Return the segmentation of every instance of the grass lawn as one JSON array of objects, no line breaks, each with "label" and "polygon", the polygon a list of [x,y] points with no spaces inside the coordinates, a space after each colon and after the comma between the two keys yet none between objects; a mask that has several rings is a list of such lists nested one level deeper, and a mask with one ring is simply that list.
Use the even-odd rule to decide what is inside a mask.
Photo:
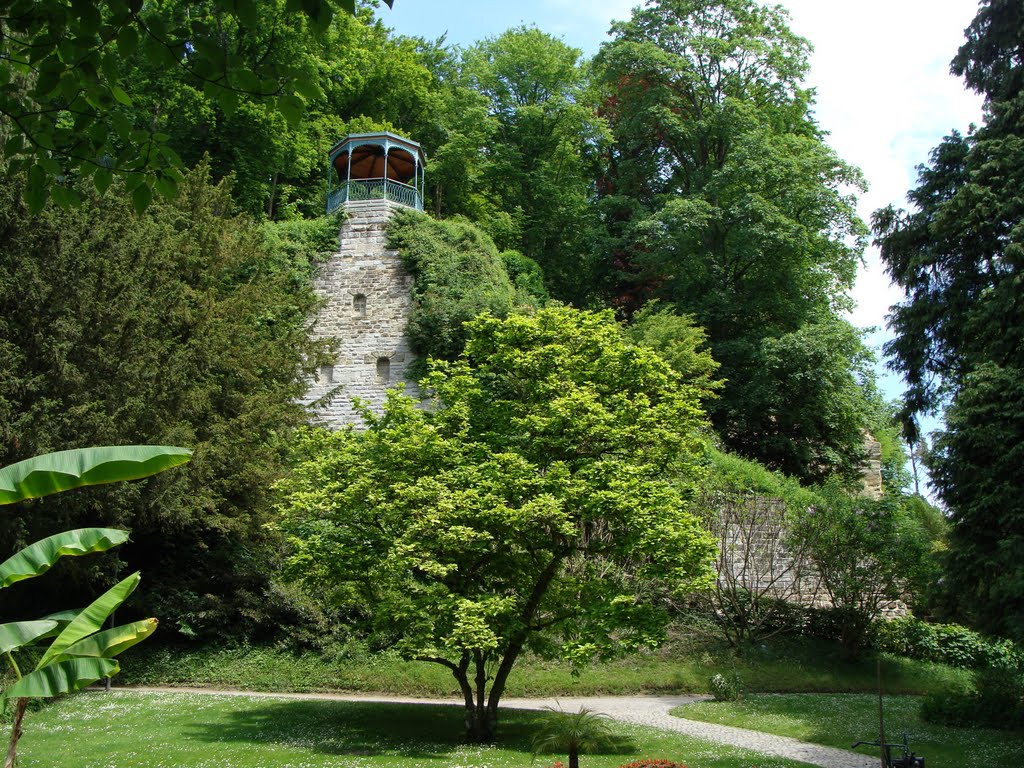
[{"label": "grass lawn", "polygon": [[[19,768],[360,768],[484,768],[544,768],[563,756],[542,756],[533,763],[528,744],[543,713],[512,710],[502,711],[500,748],[461,745],[461,713],[459,707],[276,699],[245,696],[222,696],[181,693],[151,694],[116,691],[110,693],[94,692],[68,697],[26,717],[19,762]],[[685,763],[691,768],[807,768],[804,764],[773,758],[650,729],[615,724],[624,744],[615,753],[583,756],[582,768],[612,768],[642,757],[663,758]]]},{"label": "grass lawn", "polygon": [[[866,694],[821,695],[787,694],[783,695],[748,695],[741,703],[704,702],[677,708],[672,714],[690,719],[736,726],[787,736],[814,743],[847,748],[856,740],[875,740],[878,734],[877,696]],[[975,766],[1024,766],[1024,732],[944,727],[923,722],[918,715],[919,699],[908,696],[886,696],[884,700],[887,742],[901,741],[905,732],[909,737],[911,751],[925,757],[928,768],[969,768]],[[877,755],[877,750],[859,748],[860,753]]]}]

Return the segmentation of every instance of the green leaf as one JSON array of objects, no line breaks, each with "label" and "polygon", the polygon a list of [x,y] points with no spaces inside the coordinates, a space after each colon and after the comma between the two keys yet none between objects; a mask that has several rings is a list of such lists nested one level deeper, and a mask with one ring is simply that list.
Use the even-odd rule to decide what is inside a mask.
[{"label": "green leaf", "polygon": [[193,452],[185,448],[165,446],[106,446],[69,450],[37,456],[0,469],[0,505],[9,504],[26,499],[39,497],[80,487],[143,478],[187,462]]},{"label": "green leaf", "polygon": [[112,183],[113,177],[112,173],[107,168],[100,168],[95,171],[93,178],[94,186],[101,195],[105,194],[105,193]]},{"label": "green leaf", "polygon": [[300,95],[310,101],[320,99],[324,97],[324,93],[316,80],[304,77],[298,77],[294,82],[295,91]]},{"label": "green leaf", "polygon": [[167,199],[173,199],[177,197],[178,193],[178,184],[174,179],[166,176],[160,176],[155,183],[155,188],[160,195]]},{"label": "green leaf", "polygon": [[236,0],[235,5],[235,11],[240,21],[245,25],[252,28],[258,27],[259,23],[259,16],[256,4],[253,0]]},{"label": "green leaf", "polygon": [[47,698],[79,690],[102,678],[109,677],[117,673],[120,668],[115,660],[100,658],[75,658],[54,663],[26,675],[5,692],[6,697],[11,698],[25,697],[34,698]]},{"label": "green leaf", "polygon": [[138,46],[139,38],[134,26],[127,24],[119,31],[117,38],[117,45],[118,51],[124,58],[128,58],[134,54]]},{"label": "green leaf", "polygon": [[130,106],[132,104],[132,100],[128,94],[124,90],[117,86],[111,86],[111,94],[116,101],[126,106]]},{"label": "green leaf", "polygon": [[84,528],[59,533],[41,540],[21,550],[0,564],[0,590],[22,580],[40,575],[45,572],[62,556],[76,556],[104,551],[127,541],[129,532],[116,529],[96,528]]},{"label": "green leaf", "polygon": [[148,637],[157,629],[158,621],[154,618],[149,618],[95,633],[81,640],[67,648],[58,660],[73,657],[93,657],[112,658]]},{"label": "green leaf", "polygon": [[34,620],[0,624],[0,653],[6,653],[25,646],[46,635],[58,626],[58,622],[51,620]]},{"label": "green leaf", "polygon": [[147,209],[152,199],[152,191],[148,184],[143,183],[133,189],[131,195],[133,207],[136,213],[140,215]]},{"label": "green leaf", "polygon": [[68,648],[101,629],[104,622],[111,613],[122,604],[138,585],[141,579],[140,573],[136,572],[117,584],[95,600],[73,619],[56,638],[36,665],[38,671],[64,655]]},{"label": "green leaf", "polygon": [[229,88],[222,88],[217,91],[216,98],[219,106],[228,117],[232,116],[237,109],[239,102],[239,97],[237,92]]},{"label": "green leaf", "polygon": [[294,95],[283,95],[278,100],[278,109],[291,127],[298,127],[301,123],[305,106],[301,99]]},{"label": "green leaf", "polygon": [[51,188],[50,193],[53,199],[61,208],[66,209],[78,206],[81,201],[76,190],[56,185]]},{"label": "green leaf", "polygon": [[[26,202],[31,213],[39,213],[45,204],[49,190],[50,179],[41,165],[35,164],[28,171],[28,181],[25,191]],[[3,501],[3,470],[0,470],[0,503],[9,503]]]}]

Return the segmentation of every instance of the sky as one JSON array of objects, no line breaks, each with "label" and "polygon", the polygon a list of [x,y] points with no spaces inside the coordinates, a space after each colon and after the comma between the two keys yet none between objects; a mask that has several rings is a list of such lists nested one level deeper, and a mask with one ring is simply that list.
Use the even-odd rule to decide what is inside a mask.
[{"label": "sky", "polygon": [[[906,193],[916,184],[915,166],[927,161],[929,151],[953,129],[964,131],[981,120],[981,98],[963,88],[961,81],[949,73],[949,63],[963,40],[963,32],[977,12],[978,0],[783,0],[793,31],[809,40],[814,48],[807,84],[817,90],[815,117],[840,157],[862,170],[870,187],[857,206],[862,219],[869,222],[872,212],[891,203],[903,206]],[[379,14],[385,24],[400,33],[435,39],[444,35],[448,43],[464,47],[518,25],[534,25],[592,56],[607,37],[612,20],[628,18],[636,0],[394,0],[394,9],[381,8]],[[891,285],[879,263],[877,249],[869,247],[853,293],[857,306],[851,318],[857,326],[878,328],[867,339],[876,350],[889,335],[884,328],[887,309],[900,299],[900,291]],[[887,397],[894,398],[902,393],[902,382],[879,366],[880,382]]]}]

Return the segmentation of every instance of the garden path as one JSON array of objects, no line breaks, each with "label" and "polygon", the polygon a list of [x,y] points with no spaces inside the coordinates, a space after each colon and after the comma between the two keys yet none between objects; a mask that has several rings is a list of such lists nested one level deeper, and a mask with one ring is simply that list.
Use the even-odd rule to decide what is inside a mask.
[{"label": "garden path", "polygon": [[[670,715],[669,711],[676,707],[709,698],[705,696],[684,695],[680,696],[611,696],[540,698],[507,698],[502,700],[502,707],[525,709],[541,709],[545,707],[559,707],[567,711],[577,711],[581,707],[604,713],[619,721],[677,732],[706,740],[807,763],[822,768],[876,768],[879,759],[837,748],[811,744],[791,738],[728,726],[688,720]],[[124,690],[151,692],[184,692],[278,698],[353,701],[385,701],[399,703],[454,704],[451,700],[411,697],[397,697],[377,694],[305,693],[266,693],[246,691],[192,688],[138,687]]]}]

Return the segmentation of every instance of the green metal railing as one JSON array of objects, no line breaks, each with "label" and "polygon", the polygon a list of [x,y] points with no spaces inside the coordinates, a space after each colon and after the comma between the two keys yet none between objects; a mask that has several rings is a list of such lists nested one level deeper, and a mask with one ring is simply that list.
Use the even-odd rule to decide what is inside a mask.
[{"label": "green metal railing", "polygon": [[382,199],[394,202],[422,211],[423,207],[422,197],[415,187],[389,179],[377,178],[373,179],[355,179],[342,183],[340,187],[330,192],[328,196],[327,212],[331,213],[339,209],[344,203],[352,201]]}]

